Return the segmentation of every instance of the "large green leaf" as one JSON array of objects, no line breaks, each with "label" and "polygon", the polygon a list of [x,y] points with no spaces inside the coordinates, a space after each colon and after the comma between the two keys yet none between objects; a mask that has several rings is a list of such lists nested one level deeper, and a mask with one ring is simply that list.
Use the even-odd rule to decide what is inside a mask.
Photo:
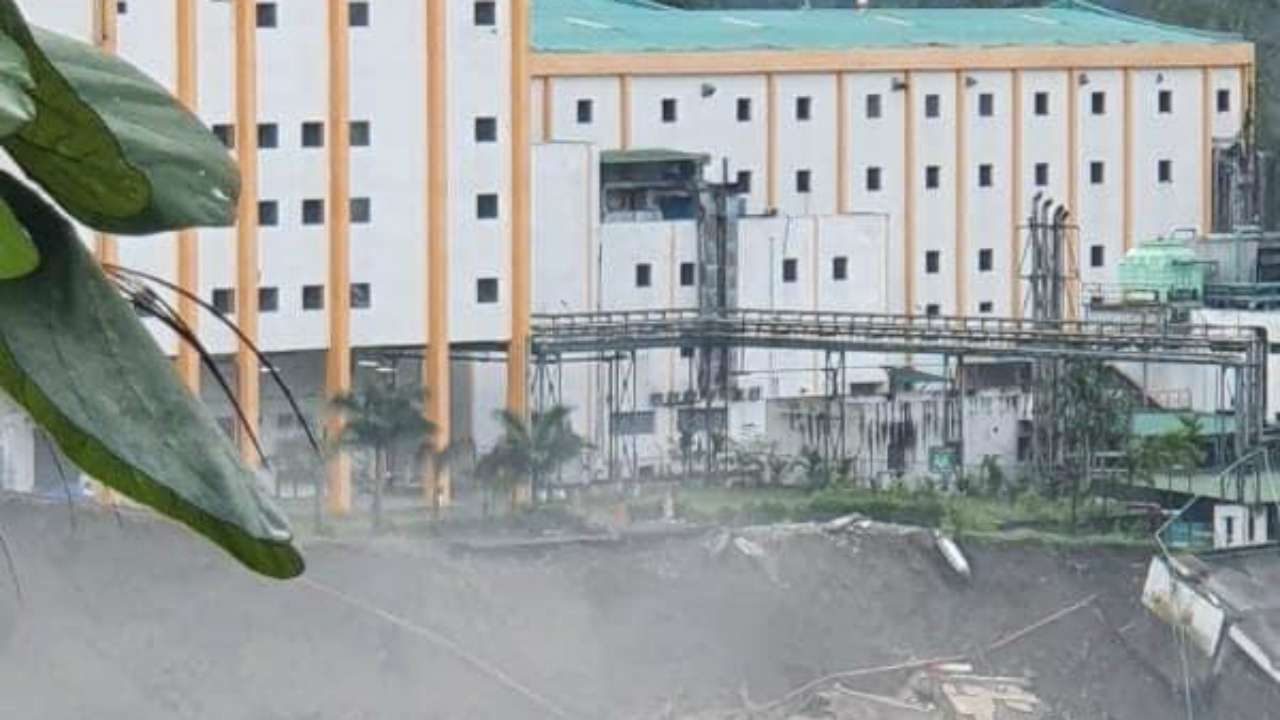
[{"label": "large green leaf", "polygon": [[203,405],[182,387],[173,368],[126,301],[114,289],[76,235],[70,223],[17,179],[0,173],[0,195],[30,233],[43,259],[38,270],[24,278],[0,283],[0,386],[27,410],[75,464],[110,487],[185,524],[219,544],[252,569],[272,577],[288,579],[303,572],[304,562],[292,544],[288,523],[257,488],[253,477]]},{"label": "large green leaf", "polygon": [[36,107],[30,93],[34,86],[25,54],[20,46],[7,36],[0,35],[0,137],[7,136],[15,132],[36,116]]},{"label": "large green leaf", "polygon": [[174,99],[167,90],[128,63],[81,42],[27,26],[13,0],[0,0],[0,31],[23,48],[34,82],[35,119],[2,142],[23,170],[78,220],[96,229],[121,234],[145,234],[198,225],[226,225],[232,223],[239,189],[236,169],[224,147],[201,122]]},{"label": "large green leaf", "polygon": [[0,200],[0,281],[13,279],[24,276],[35,270],[39,263],[39,255],[24,226],[20,223],[7,204]]}]

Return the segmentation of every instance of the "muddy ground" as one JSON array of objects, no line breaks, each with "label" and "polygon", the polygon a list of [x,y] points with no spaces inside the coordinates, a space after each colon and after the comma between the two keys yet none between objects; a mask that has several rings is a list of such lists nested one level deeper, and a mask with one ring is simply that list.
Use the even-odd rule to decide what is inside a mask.
[{"label": "muddy ground", "polygon": [[[756,538],[769,555],[764,563],[733,553],[711,558],[701,537],[659,539],[616,546],[565,547],[518,555],[451,553],[445,543],[390,539],[356,544],[318,543],[306,547],[311,583],[274,583],[250,576],[216,550],[169,523],[80,509],[74,530],[65,507],[0,497],[0,526],[13,548],[25,600],[20,608],[7,575],[0,583],[0,718],[203,718],[230,719],[543,718],[549,712],[440,646],[449,641],[576,719],[650,718],[769,700],[822,674],[973,651],[1095,593],[1098,602],[977,661],[983,671],[1030,675],[1059,718],[1182,718],[1181,696],[1125,640],[1147,621],[1138,601],[1148,556],[1128,551],[1061,552],[1038,547],[968,546],[975,577],[971,584],[956,582],[919,539],[868,533],[843,538],[774,532]],[[1196,717],[1237,717],[1241,709],[1224,705]],[[1280,711],[1275,706],[1246,708],[1252,719]],[[863,685],[877,691],[900,678],[883,678]]]}]

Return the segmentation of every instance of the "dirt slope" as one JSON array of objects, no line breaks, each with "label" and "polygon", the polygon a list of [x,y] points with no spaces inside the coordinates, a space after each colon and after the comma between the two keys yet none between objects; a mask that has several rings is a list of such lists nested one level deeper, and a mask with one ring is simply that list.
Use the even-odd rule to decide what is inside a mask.
[{"label": "dirt slope", "polygon": [[131,515],[119,526],[110,514],[81,511],[73,533],[64,507],[0,498],[0,523],[16,554],[26,603],[18,610],[7,577],[0,584],[0,716],[19,718],[317,718],[540,718],[548,713],[387,616],[442,634],[580,719],[660,717],[667,706],[683,711],[739,703],[740,691],[759,703],[825,673],[974,650],[1096,592],[1098,603],[979,661],[984,670],[1036,674],[1039,693],[1068,718],[1159,718],[1180,716],[1180,700],[1159,676],[1148,671],[1120,638],[1145,616],[1136,603],[1147,558],[1126,553],[1059,554],[1036,548],[970,548],[976,581],[968,586],[952,582],[927,548],[910,538],[862,536],[840,543],[818,535],[759,537],[769,557],[763,564],[737,555],[711,559],[699,539],[664,540],[617,547],[565,548],[533,555],[498,557],[453,556],[438,546],[392,540],[357,546],[323,544],[306,548],[312,580],[369,606],[356,608],[306,583],[278,584],[256,579],[175,526]]}]

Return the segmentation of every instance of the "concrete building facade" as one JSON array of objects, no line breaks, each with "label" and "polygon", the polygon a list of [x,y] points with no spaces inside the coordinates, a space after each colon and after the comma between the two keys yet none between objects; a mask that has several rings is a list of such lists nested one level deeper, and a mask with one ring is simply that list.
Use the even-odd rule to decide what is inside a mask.
[{"label": "concrete building facade", "polygon": [[[30,20],[120,53],[184,98],[240,159],[246,193],[237,227],[114,242],[120,263],[174,280],[218,307],[265,350],[279,357],[318,416],[328,396],[359,384],[370,351],[414,353],[394,369],[427,388],[428,412],[449,436],[485,443],[496,430],[490,411],[504,406],[523,411],[529,389],[525,351],[530,313],[691,307],[697,295],[681,267],[696,261],[696,220],[605,223],[599,193],[600,153],[660,147],[708,155],[706,178],[742,187],[737,259],[739,307],[1018,317],[1023,311],[1021,224],[1038,193],[1066,206],[1079,226],[1073,256],[1082,282],[1107,282],[1123,252],[1140,241],[1181,228],[1208,229],[1212,141],[1247,133],[1253,106],[1254,48],[1238,38],[1167,27],[1071,1],[1019,10],[684,11],[624,0],[281,0],[79,0],[59,3],[19,2]],[[816,393],[821,380],[809,353],[748,351],[738,363],[746,398],[737,426],[765,424],[765,401]],[[244,343],[206,317],[198,321],[199,335],[235,376],[238,397],[269,442],[289,432]],[[646,353],[638,394],[645,398],[682,391],[680,352]],[[603,433],[600,382],[587,371],[565,381],[582,429]],[[157,327],[161,346],[185,359],[189,383],[200,383],[189,354]],[[673,426],[653,431],[649,455],[660,455]],[[893,358],[863,358],[864,383]],[[206,375],[202,392],[222,408]],[[496,361],[462,362],[460,351]]]}]

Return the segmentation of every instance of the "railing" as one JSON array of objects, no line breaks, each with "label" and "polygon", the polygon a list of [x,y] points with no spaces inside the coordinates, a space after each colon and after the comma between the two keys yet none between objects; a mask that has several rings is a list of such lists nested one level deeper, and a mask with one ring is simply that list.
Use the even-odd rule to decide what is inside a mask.
[{"label": "railing", "polygon": [[1262,331],[1252,327],[1146,321],[1075,320],[1045,321],[1015,318],[893,315],[895,314],[737,309],[708,315],[692,309],[666,309],[662,310],[615,311],[538,315],[533,316],[532,331],[534,342],[554,345],[556,341],[587,337],[606,338],[672,336],[715,340],[731,334],[738,340],[763,337],[897,339],[909,344],[954,341],[983,346],[1057,346],[1101,345],[1116,347],[1129,345],[1221,354],[1245,352],[1263,338]]}]

